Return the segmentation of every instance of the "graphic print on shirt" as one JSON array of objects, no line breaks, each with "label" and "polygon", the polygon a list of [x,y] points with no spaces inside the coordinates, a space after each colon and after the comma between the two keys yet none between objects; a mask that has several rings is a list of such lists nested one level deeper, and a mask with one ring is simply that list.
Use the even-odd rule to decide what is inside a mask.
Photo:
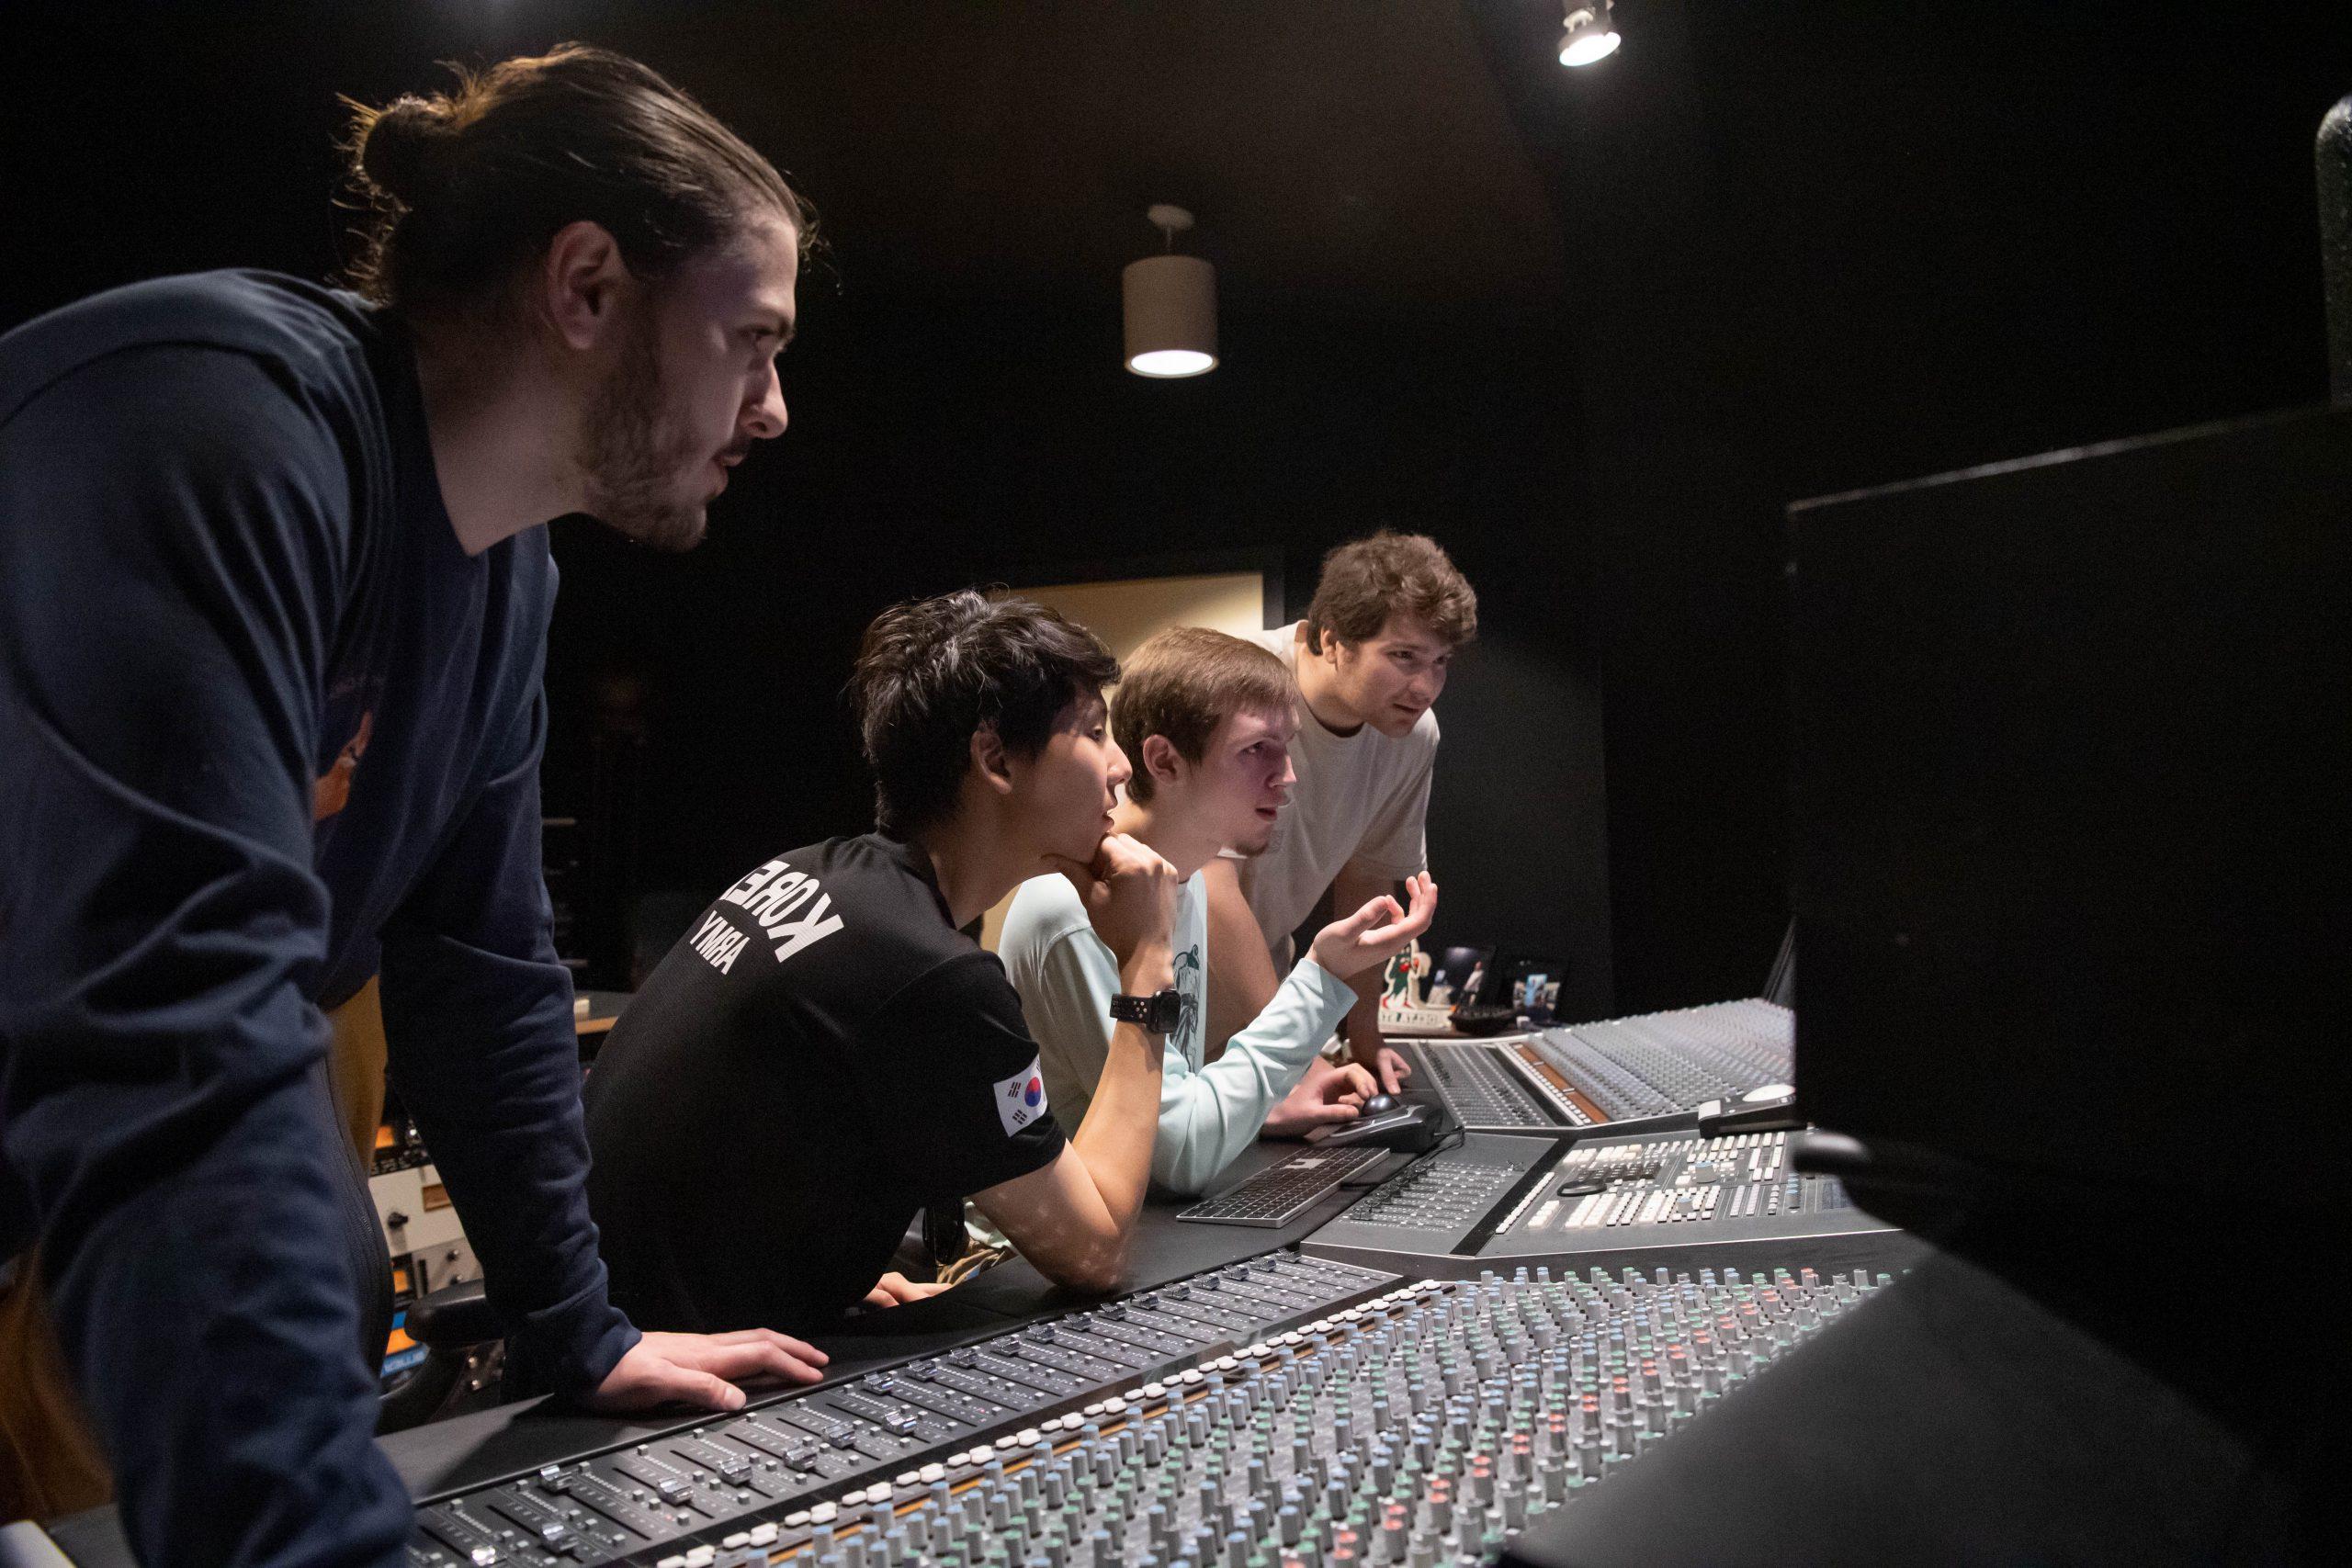
[{"label": "graphic print on shirt", "polygon": [[994,1100],[1000,1119],[1008,1138],[1044,1116],[1046,1110],[1046,1098],[1041,1072],[1041,1058],[1033,1058],[1032,1064],[1019,1072],[993,1085]]},{"label": "graphic print on shirt", "polygon": [[370,740],[373,713],[371,707],[361,714],[356,730],[339,750],[333,763],[313,784],[313,822],[321,822],[341,812],[347,806],[354,775]]},{"label": "graphic print on shirt", "polygon": [[737,929],[735,919],[716,908],[707,914],[691,939],[695,951],[722,973],[730,973],[732,964],[756,936],[773,946],[774,961],[779,964],[843,928],[843,917],[831,912],[831,896],[822,892],[818,879],[790,869],[781,857],[763,863],[719,897],[719,904],[740,907],[746,920],[756,921],[756,930]]},{"label": "graphic print on shirt", "polygon": [[1181,997],[1180,1020],[1170,1044],[1185,1055],[1188,1060],[1197,1064],[1201,1058],[1196,1034],[1200,1021],[1200,998],[1204,971],[1201,947],[1195,944],[1177,954],[1172,966],[1174,985]]}]

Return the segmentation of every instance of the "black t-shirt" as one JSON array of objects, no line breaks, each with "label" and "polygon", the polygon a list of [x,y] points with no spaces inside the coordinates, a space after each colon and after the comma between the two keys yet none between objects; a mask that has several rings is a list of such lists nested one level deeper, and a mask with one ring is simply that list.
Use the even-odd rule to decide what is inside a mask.
[{"label": "black t-shirt", "polygon": [[913,1216],[927,1203],[957,1200],[1040,1168],[1057,1157],[1066,1140],[1046,1110],[1037,1052],[1001,964],[956,930],[921,850],[877,834],[827,841],[764,862],[711,905],[656,969],[609,1035],[587,1085],[591,1209],[601,1229],[614,1300],[643,1328],[713,1332],[756,1326],[812,1333],[837,1318],[879,1278]]}]

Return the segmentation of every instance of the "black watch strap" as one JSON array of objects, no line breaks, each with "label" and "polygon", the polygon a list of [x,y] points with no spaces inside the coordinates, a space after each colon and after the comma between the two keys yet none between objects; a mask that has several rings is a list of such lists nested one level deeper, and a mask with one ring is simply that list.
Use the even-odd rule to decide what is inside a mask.
[{"label": "black watch strap", "polygon": [[1113,1021],[1133,1022],[1163,1036],[1172,1033],[1182,1018],[1182,995],[1177,990],[1170,988],[1159,991],[1149,996],[1116,995],[1111,1000],[1109,1013]]}]

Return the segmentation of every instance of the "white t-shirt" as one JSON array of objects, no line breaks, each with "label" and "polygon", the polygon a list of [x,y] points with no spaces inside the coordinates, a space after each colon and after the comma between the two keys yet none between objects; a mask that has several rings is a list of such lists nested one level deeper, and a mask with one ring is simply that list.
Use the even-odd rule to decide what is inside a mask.
[{"label": "white t-shirt", "polygon": [[[1298,729],[1291,750],[1296,782],[1266,852],[1241,863],[1240,883],[1272,953],[1286,961],[1289,935],[1306,919],[1342,868],[1351,863],[1396,882],[1427,869],[1424,826],[1440,731],[1433,712],[1424,712],[1406,737],[1392,739],[1367,724],[1347,736],[1335,734],[1316,718],[1302,698],[1296,705]],[[1302,622],[1250,635],[1295,671],[1296,640]]]}]

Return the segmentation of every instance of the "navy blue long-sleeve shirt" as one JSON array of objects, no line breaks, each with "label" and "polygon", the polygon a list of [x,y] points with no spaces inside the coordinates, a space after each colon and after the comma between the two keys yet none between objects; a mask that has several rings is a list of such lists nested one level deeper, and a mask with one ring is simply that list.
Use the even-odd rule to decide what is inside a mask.
[{"label": "navy blue long-sleeve shirt", "polygon": [[637,1338],[610,1303],[583,1194],[586,1156],[569,978],[553,953],[538,849],[543,659],[557,573],[541,527],[468,558],[440,502],[410,344],[394,320],[352,297],[266,274],[227,273],[159,280],[93,298],[0,337],[0,1258],[37,1240],[65,1354],[116,1472],[127,1531],[147,1562],[350,1564],[396,1561],[410,1523],[404,1491],[371,1442],[377,1382],[357,1344],[356,1306],[333,1183],[339,1152],[315,1082],[332,1007],[380,969],[390,1071],[455,1199],[515,1349],[557,1386],[593,1387]]}]

